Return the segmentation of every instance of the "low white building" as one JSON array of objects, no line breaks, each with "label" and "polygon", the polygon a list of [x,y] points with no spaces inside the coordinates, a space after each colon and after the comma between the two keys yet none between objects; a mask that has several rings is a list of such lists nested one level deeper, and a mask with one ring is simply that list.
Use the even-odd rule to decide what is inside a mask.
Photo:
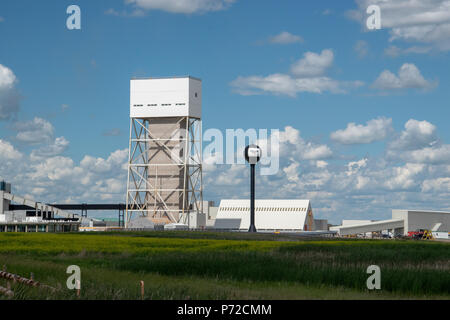
[{"label": "low white building", "polygon": [[[258,231],[314,231],[314,219],[311,205],[309,200],[255,200],[255,226]],[[248,230],[250,225],[250,200],[233,200],[221,200],[214,227],[217,229],[238,230]]]},{"label": "low white building", "polygon": [[436,232],[450,232],[450,212],[419,210],[392,210],[392,219],[379,221],[361,220],[351,220],[353,221],[344,220],[342,225],[340,226],[331,227],[330,230],[336,231],[341,235],[350,235],[361,234],[371,232],[392,231],[393,234],[398,235],[406,235],[411,231],[415,231],[419,229],[424,229]]}]

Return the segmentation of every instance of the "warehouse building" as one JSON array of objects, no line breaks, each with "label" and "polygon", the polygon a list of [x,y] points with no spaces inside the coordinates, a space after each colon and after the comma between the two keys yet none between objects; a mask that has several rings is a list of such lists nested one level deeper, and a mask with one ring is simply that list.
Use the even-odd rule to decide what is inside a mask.
[{"label": "warehouse building", "polygon": [[364,234],[374,232],[379,232],[388,231],[397,236],[402,235],[406,236],[411,231],[415,231],[419,229],[424,229],[429,230],[438,234],[447,234],[450,230],[450,212],[419,210],[392,210],[392,219],[377,221],[358,220],[352,221],[344,221],[342,225],[329,228],[336,231],[341,235],[351,235]]},{"label": "warehouse building", "polygon": [[[309,200],[255,200],[255,223],[257,231],[289,231],[293,232],[304,231],[314,231],[314,219],[311,205]],[[250,200],[226,200],[221,200],[214,225],[215,229],[230,230],[235,230],[248,231],[250,224]]]}]

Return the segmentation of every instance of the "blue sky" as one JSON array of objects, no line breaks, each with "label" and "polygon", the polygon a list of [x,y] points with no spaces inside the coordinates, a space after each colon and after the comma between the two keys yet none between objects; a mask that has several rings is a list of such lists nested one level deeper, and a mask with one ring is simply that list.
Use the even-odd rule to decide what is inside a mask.
[{"label": "blue sky", "polygon": [[[344,199],[360,199],[362,191],[346,186],[350,193],[343,193],[329,181],[323,184],[302,184],[317,168],[313,161],[327,161],[327,173],[336,177],[352,162],[368,159],[376,164],[386,161],[385,169],[395,176],[396,168],[412,171],[408,164],[419,166],[411,182],[390,188],[378,180],[372,183],[381,187],[363,191],[363,197],[371,197],[372,218],[391,216],[388,208],[410,205],[409,201],[428,190],[429,196],[411,205],[449,210],[450,161],[447,157],[450,134],[448,105],[450,77],[448,72],[450,41],[448,10],[439,0],[416,9],[409,0],[399,0],[399,10],[388,9],[389,1],[373,0],[381,6],[382,30],[368,31],[365,26],[367,1],[295,1],[215,0],[181,1],[169,0],[165,2],[151,0],[115,1],[17,1],[0,2],[0,65],[14,73],[15,81],[0,91],[7,99],[0,100],[0,138],[5,149],[21,154],[29,165],[15,175],[5,163],[0,168],[0,176],[12,181],[21,193],[36,197],[52,198],[59,186],[74,183],[67,175],[57,176],[48,173],[54,169],[46,158],[28,160],[34,149],[53,148],[53,157],[72,161],[72,172],[86,156],[107,161],[113,151],[127,149],[129,124],[129,79],[134,76],[152,76],[191,75],[203,79],[203,128],[230,128],[295,128],[303,140],[318,146],[326,145],[333,154],[312,159],[295,153],[285,157],[285,167],[298,163],[298,180],[287,175],[272,183],[274,190],[289,181],[295,184],[285,193],[286,197],[305,197],[315,192],[333,194],[332,201],[317,197],[317,213],[337,221],[350,206]],[[415,127],[411,121],[409,128],[431,143],[394,149],[393,145],[409,133],[405,125],[411,118],[417,122]],[[66,29],[66,9],[71,3],[81,6],[82,30]],[[222,185],[205,185],[207,196],[214,199],[238,196]],[[40,128],[47,126],[47,132],[31,131],[35,139],[26,138],[22,124],[30,122]],[[385,195],[404,196],[403,202],[378,204]],[[439,152],[439,161],[418,159],[421,151],[426,152]],[[104,188],[122,174],[99,175],[94,179],[104,179]],[[379,118],[387,119],[376,132],[367,122]],[[283,87],[300,81],[306,88],[286,92]],[[82,191],[65,196],[64,200],[83,201]],[[437,16],[424,24],[419,13],[428,11]],[[117,192],[104,200],[124,201],[118,185]],[[358,126],[355,131],[348,130],[331,138],[333,132],[347,129],[350,122]],[[416,152],[407,158],[388,156],[388,152],[399,153]],[[280,196],[278,192],[263,188],[265,197]],[[314,65],[317,74],[305,76],[305,68]],[[282,83],[272,81],[271,75],[283,75]],[[231,168],[222,168],[209,176],[224,174]],[[361,175],[373,178],[379,168]],[[27,186],[35,178],[39,191]],[[358,136],[349,142],[344,136],[353,133]],[[290,36],[291,41],[281,38],[282,31]],[[405,79],[398,74],[404,65]],[[14,107],[4,107],[13,100]],[[309,61],[307,52],[314,55]]]}]

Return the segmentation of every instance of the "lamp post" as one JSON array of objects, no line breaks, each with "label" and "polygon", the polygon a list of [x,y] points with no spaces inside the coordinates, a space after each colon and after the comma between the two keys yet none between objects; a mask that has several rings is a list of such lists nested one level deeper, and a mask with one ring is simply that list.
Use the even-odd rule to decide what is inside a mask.
[{"label": "lamp post", "polygon": [[250,145],[245,148],[244,156],[248,163],[249,162],[251,170],[250,175],[250,226],[248,232],[257,232],[255,225],[255,166],[261,157],[261,150],[258,146],[254,145]]}]

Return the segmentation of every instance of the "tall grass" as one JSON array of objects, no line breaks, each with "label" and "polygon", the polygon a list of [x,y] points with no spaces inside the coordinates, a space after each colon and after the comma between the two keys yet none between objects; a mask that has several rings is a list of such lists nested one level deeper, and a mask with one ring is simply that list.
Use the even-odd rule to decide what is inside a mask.
[{"label": "tall grass", "polygon": [[[321,291],[326,297],[326,290],[368,294],[366,268],[373,264],[381,266],[382,294],[407,297],[418,297],[437,296],[450,298],[450,244],[437,242],[374,240],[346,240],[268,241],[266,236],[261,236],[256,240],[234,235],[236,240],[225,240],[226,235],[214,233],[210,234],[212,239],[207,238],[208,233],[146,233],[118,234],[0,234],[0,265],[7,264],[25,277],[31,271],[55,285],[64,286],[66,276],[65,269],[68,265],[77,264],[82,269],[85,292],[89,292],[89,298],[124,299],[136,299],[138,279],[148,277],[162,277],[166,281],[159,286],[154,284],[147,298],[232,298],[237,290],[234,285],[224,291],[210,288],[208,283],[238,283],[244,285],[250,296],[264,296],[264,288],[271,288],[276,284],[282,283],[284,288],[291,287],[326,288]],[[21,298],[32,298],[42,293],[19,288]],[[73,297],[65,290],[63,294],[50,295],[45,293],[45,297],[65,299]],[[112,274],[119,274],[125,279],[119,284]]]}]

